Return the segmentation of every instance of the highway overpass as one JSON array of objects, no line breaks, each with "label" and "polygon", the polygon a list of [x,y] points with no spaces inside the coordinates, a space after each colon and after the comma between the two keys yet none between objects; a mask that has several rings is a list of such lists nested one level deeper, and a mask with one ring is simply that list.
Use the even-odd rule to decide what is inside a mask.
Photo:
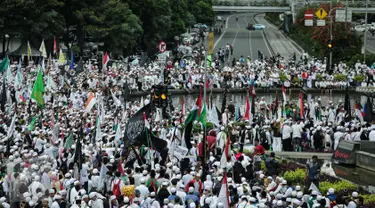
[{"label": "highway overpass", "polygon": [[[213,10],[217,12],[255,12],[259,13],[270,12],[279,12],[277,13],[284,12],[290,12],[292,11],[290,7],[267,6],[266,6],[213,6]],[[347,9],[352,10],[353,13],[364,13],[366,12],[366,8],[354,7],[350,7]],[[375,8],[369,8],[367,9],[368,13],[375,13]]]}]

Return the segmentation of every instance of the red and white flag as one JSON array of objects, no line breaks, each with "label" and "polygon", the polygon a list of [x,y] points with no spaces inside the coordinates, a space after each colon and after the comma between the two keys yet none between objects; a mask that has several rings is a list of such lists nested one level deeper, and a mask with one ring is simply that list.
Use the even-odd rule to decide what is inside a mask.
[{"label": "red and white flag", "polygon": [[252,98],[256,97],[256,94],[254,84],[253,83],[250,87],[249,92],[250,96],[254,97]]},{"label": "red and white flag", "polygon": [[246,98],[246,108],[244,118],[244,120],[250,120],[250,104],[248,96]]},{"label": "red and white flag", "polygon": [[355,112],[356,115],[359,119],[362,124],[364,123],[364,119],[361,111],[358,105],[359,104],[354,104]]},{"label": "red and white flag", "polygon": [[146,114],[144,114],[144,118],[145,128],[150,129],[150,124],[146,116]]},{"label": "red and white flag", "polygon": [[57,46],[56,37],[54,36],[53,50],[53,54],[56,54],[57,52]]},{"label": "red and white flag", "polygon": [[224,168],[228,168],[228,157],[231,151],[230,148],[230,139],[229,134],[226,140],[226,143],[223,154],[222,155],[220,162],[221,167]]},{"label": "red and white flag", "polygon": [[200,89],[200,92],[198,97],[196,101],[196,105],[198,108],[198,117],[199,119],[203,106],[203,102],[202,93],[202,89]]},{"label": "red and white flag", "polygon": [[304,93],[300,92],[299,97],[299,102],[300,114],[300,118],[303,119],[304,113],[304,107],[303,98],[303,94]]},{"label": "red and white flag", "polygon": [[284,107],[286,104],[286,90],[284,86],[285,85],[282,85],[282,88],[283,102]]},{"label": "red and white flag", "polygon": [[110,59],[107,51],[103,57],[103,68],[106,67]]},{"label": "red and white flag", "polygon": [[227,176],[225,172],[224,174],[224,178],[223,176],[222,184],[218,197],[217,201],[218,203],[222,203],[224,208],[228,208],[230,207],[229,204],[229,196],[228,191]]},{"label": "red and white flag", "polygon": [[185,115],[186,111],[185,113],[185,103],[184,98],[182,98],[181,105],[182,115]]},{"label": "red and white flag", "polygon": [[85,108],[86,112],[90,112],[92,108],[96,103],[97,102],[95,96],[96,95],[92,92],[90,92],[89,96],[86,102]]}]

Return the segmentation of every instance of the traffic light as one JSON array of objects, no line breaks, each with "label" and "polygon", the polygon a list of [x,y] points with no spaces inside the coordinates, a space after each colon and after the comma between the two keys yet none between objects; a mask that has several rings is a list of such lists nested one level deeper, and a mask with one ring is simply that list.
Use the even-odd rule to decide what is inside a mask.
[{"label": "traffic light", "polygon": [[159,85],[155,85],[157,86],[153,86],[152,97],[152,101],[154,106],[158,108],[164,107],[162,108],[164,108],[168,106],[168,91],[167,86]]},{"label": "traffic light", "polygon": [[154,106],[158,108],[160,108],[161,105],[160,100],[161,92],[159,84],[158,86],[153,86],[152,95],[152,101]]},{"label": "traffic light", "polygon": [[327,45],[329,52],[332,52],[333,46],[333,45],[330,41]]},{"label": "traffic light", "polygon": [[161,106],[164,108],[168,107],[168,91],[167,86],[163,86],[163,87],[160,94]]}]

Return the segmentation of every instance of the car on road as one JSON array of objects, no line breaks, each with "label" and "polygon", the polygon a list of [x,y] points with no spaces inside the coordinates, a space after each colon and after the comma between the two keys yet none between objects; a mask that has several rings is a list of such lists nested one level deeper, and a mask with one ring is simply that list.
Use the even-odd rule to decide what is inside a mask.
[{"label": "car on road", "polygon": [[265,28],[265,26],[261,24],[255,24],[253,26],[255,31],[256,30],[264,30]]},{"label": "car on road", "polygon": [[254,25],[249,23],[247,27],[245,27],[249,30],[255,30],[254,26],[252,26]]}]

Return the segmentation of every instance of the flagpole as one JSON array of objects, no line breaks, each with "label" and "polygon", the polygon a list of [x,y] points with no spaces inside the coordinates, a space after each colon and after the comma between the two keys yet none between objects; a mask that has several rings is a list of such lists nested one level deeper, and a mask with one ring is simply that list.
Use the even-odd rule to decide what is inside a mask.
[{"label": "flagpole", "polygon": [[[206,125],[203,125],[203,129],[204,133],[203,138],[203,169],[202,180],[204,181],[206,177],[206,171],[207,163],[206,165],[207,157],[207,130]],[[204,104],[202,105],[206,105],[207,101],[207,86],[206,88],[207,82],[207,78],[208,74],[207,70],[208,66],[208,59],[207,61],[208,56],[207,56],[209,51],[207,50],[206,49],[205,58],[205,62],[204,71],[205,75],[204,82]],[[203,107],[204,109],[204,106]]]},{"label": "flagpole", "polygon": [[[152,159],[151,156],[151,148],[152,148],[150,143],[149,134],[148,128],[145,126],[146,136],[148,148],[148,152],[150,163],[152,169],[153,167],[152,168],[152,163],[153,163],[151,159]],[[145,113],[143,113],[145,119],[147,119],[145,115]]]}]

